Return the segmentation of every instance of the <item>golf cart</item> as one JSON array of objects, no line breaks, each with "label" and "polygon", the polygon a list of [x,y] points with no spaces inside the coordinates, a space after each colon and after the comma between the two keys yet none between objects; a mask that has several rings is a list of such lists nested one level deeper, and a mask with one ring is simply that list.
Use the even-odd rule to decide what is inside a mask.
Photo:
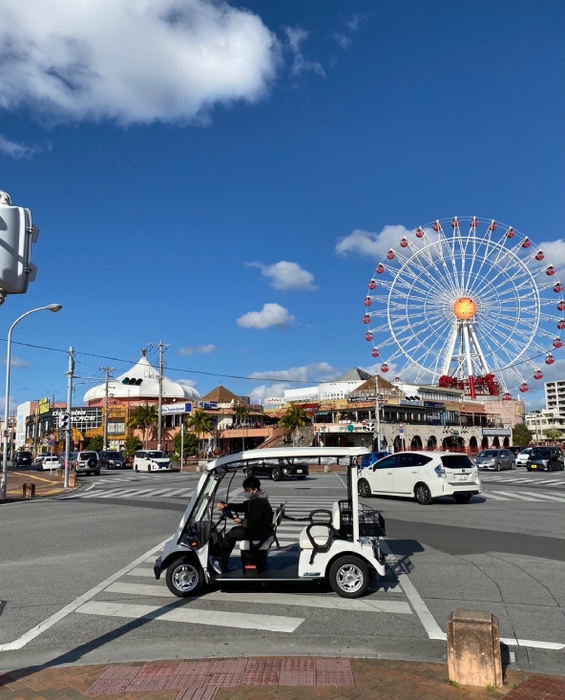
[{"label": "golf cart", "polygon": [[[258,582],[327,580],[337,594],[346,598],[356,598],[364,595],[372,580],[386,574],[386,563],[380,549],[379,537],[386,534],[384,520],[378,511],[371,510],[359,503],[357,481],[360,458],[369,453],[368,448],[286,447],[247,451],[219,458],[207,464],[172,540],[165,545],[162,555],[155,561],[154,572],[157,579],[166,571],[166,582],[171,592],[180,597],[196,596],[205,585],[254,580]],[[291,458],[310,464],[340,464],[347,467],[347,494],[345,499],[334,502],[331,510],[319,509],[311,511],[296,542],[280,548],[277,537],[277,527],[285,516],[285,503],[273,508],[273,534],[261,541],[239,541],[242,563],[221,574],[214,572],[210,559],[218,550],[222,535],[227,525],[226,511],[217,511],[216,504],[219,499],[228,502],[241,491],[233,482],[237,472],[245,474],[256,463],[265,461],[282,463]]]}]

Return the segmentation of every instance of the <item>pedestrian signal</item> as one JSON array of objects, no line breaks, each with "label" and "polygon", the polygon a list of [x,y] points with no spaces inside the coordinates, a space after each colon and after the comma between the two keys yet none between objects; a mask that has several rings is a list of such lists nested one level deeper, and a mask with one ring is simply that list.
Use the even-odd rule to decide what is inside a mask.
[{"label": "pedestrian signal", "polygon": [[125,385],[136,386],[142,385],[141,384],[143,380],[140,378],[132,378],[126,377],[122,379],[121,383]]},{"label": "pedestrian signal", "polygon": [[59,429],[62,430],[67,430],[70,426],[70,415],[67,413],[59,415]]}]

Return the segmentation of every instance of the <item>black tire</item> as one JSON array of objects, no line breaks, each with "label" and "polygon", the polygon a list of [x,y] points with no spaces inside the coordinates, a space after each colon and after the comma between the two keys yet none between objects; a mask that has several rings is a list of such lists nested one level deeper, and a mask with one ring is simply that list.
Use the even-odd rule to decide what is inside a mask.
[{"label": "black tire", "polygon": [[454,498],[457,503],[467,503],[471,500],[472,496],[472,494],[454,494]]},{"label": "black tire", "polygon": [[98,460],[94,457],[90,457],[87,462],[87,466],[91,468],[96,467],[98,463]]},{"label": "black tire", "polygon": [[331,588],[341,597],[346,598],[357,598],[362,596],[366,593],[371,581],[371,574],[368,565],[360,558],[353,556],[343,556],[335,560],[331,566],[329,571],[328,578]]},{"label": "black tire", "polygon": [[500,462],[496,464],[496,471],[500,471],[501,469],[501,464]]},{"label": "black tire", "polygon": [[204,585],[204,575],[200,566],[195,557],[185,556],[177,559],[166,569],[166,582],[169,589],[174,595],[181,598],[194,596],[198,594]]},{"label": "black tire", "polygon": [[415,490],[415,498],[417,502],[421,505],[428,505],[432,503],[433,499],[429,487],[424,483],[421,482],[416,485]]},{"label": "black tire", "polygon": [[249,477],[253,476],[253,468],[251,467],[247,467],[244,471],[244,473],[245,477]]},{"label": "black tire", "polygon": [[139,470],[137,466],[134,466],[133,469],[135,472],[138,472]]},{"label": "black tire", "polygon": [[274,481],[278,481],[282,479],[282,471],[280,467],[274,467],[271,471],[271,479]]},{"label": "black tire", "polygon": [[371,496],[372,494],[370,485],[366,479],[360,479],[358,483],[358,494],[360,497],[367,498]]},{"label": "black tire", "polygon": [[516,462],[513,462],[510,468],[511,470],[515,470],[517,467]]},{"label": "black tire", "polygon": [[299,480],[305,480],[307,477],[307,475],[298,475],[297,478]]}]

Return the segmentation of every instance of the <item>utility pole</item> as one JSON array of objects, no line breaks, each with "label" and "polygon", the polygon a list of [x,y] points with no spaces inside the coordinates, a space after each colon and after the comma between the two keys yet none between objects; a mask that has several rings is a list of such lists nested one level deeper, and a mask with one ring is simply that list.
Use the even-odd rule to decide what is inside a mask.
[{"label": "utility pole", "polygon": [[116,369],[113,367],[106,366],[102,366],[99,368],[101,371],[105,371],[106,375],[105,382],[105,398],[104,411],[103,434],[103,449],[108,450],[108,421],[109,399],[109,387],[110,373]]},{"label": "utility pole", "polygon": [[65,440],[65,460],[64,483],[64,488],[69,488],[70,455],[71,450],[72,422],[71,414],[72,406],[72,392],[74,369],[75,365],[74,360],[75,353],[73,347],[71,346],[68,352],[68,370],[66,373],[68,381],[67,386],[67,403],[68,425],[66,429]]},{"label": "utility pole", "polygon": [[376,451],[381,451],[380,422],[380,416],[379,393],[379,387],[378,380],[379,376],[376,372],[375,377],[375,427],[374,440],[376,447]]},{"label": "utility pole", "polygon": [[169,346],[159,342],[158,346],[159,352],[159,372],[158,381],[159,385],[158,404],[158,430],[157,449],[162,450],[162,410],[163,388],[163,370],[164,366],[163,357],[164,352]]}]

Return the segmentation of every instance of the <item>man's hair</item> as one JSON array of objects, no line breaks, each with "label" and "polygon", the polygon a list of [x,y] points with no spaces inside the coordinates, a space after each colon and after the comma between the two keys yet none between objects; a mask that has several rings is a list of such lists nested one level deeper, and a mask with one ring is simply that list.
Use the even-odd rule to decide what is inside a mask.
[{"label": "man's hair", "polygon": [[252,475],[253,476],[246,477],[244,480],[242,485],[244,489],[247,488],[260,490],[261,481],[256,477]]}]

